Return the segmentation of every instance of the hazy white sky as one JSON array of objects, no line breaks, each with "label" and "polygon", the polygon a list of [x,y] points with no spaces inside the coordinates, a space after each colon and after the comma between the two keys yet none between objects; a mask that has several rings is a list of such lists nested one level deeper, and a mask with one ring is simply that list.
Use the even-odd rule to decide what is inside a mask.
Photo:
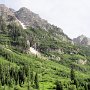
[{"label": "hazy white sky", "polygon": [[90,28],[90,0],[0,0],[0,3],[5,3],[8,7],[15,8],[13,9],[17,10],[21,7],[26,7],[30,9],[32,11],[40,15],[40,17],[45,19],[50,23],[56,25],[61,28],[62,28],[65,33],[70,37],[72,38],[82,34],[87,35],[85,36],[90,37],[90,30],[89,32]]}]

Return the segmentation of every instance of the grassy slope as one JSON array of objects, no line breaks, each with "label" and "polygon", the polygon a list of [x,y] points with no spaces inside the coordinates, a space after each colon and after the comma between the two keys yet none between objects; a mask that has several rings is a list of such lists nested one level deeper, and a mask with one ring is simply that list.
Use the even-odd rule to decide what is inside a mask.
[{"label": "grassy slope", "polygon": [[[33,69],[33,71],[38,73],[39,74],[40,86],[40,90],[43,90],[44,87],[44,90],[47,90],[54,87],[54,84],[56,80],[59,80],[63,82],[64,83],[68,82],[70,81],[69,76],[70,78],[70,68],[66,66],[60,64],[56,62],[51,61],[46,59],[43,59],[43,57],[39,58],[36,58],[36,57],[32,55],[28,55],[14,52],[15,51],[11,51],[8,49],[4,48],[3,50],[3,54],[5,50],[5,52],[8,56],[11,55],[12,57],[13,63],[11,63],[12,66],[15,65],[13,66],[17,65],[17,61],[18,62],[22,64],[25,63],[30,65],[31,69]],[[79,71],[77,71],[75,72],[77,77],[79,78],[79,77],[84,79],[89,77],[90,74],[85,74]],[[9,58],[8,60],[2,57],[0,57],[0,63],[7,63],[9,62]],[[22,90],[26,90],[26,85],[24,85]]]}]

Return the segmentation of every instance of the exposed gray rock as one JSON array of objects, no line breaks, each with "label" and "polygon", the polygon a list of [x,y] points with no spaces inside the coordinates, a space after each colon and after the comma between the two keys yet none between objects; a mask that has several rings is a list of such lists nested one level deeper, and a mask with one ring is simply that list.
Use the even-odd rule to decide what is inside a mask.
[{"label": "exposed gray rock", "polygon": [[82,35],[78,37],[73,39],[73,42],[79,45],[83,45],[86,46],[90,45],[90,38],[87,37],[83,35]]},{"label": "exposed gray rock", "polygon": [[56,30],[60,32],[63,32],[62,29],[61,29],[56,26],[50,24],[45,20],[40,18],[39,15],[34,13],[28,9],[24,7],[22,8],[20,8],[19,11],[15,12],[16,17],[23,23],[24,23],[24,25],[33,27],[34,28],[39,28],[43,29],[47,31],[52,29]]},{"label": "exposed gray rock", "polygon": [[10,11],[14,13],[15,12],[17,11],[13,10],[15,9],[9,8]]},{"label": "exposed gray rock", "polygon": [[0,4],[0,17],[2,15],[4,19],[8,19],[7,20],[11,18],[12,16],[14,20],[15,18],[15,16],[13,12],[7,7],[3,4]]},{"label": "exposed gray rock", "polygon": [[14,22],[18,24],[16,25],[22,25],[18,22],[20,21],[16,18],[14,11],[15,13],[15,10],[7,7],[3,4],[0,4],[0,15],[2,19],[3,17],[3,19],[6,23],[7,24],[12,23],[10,22]]}]

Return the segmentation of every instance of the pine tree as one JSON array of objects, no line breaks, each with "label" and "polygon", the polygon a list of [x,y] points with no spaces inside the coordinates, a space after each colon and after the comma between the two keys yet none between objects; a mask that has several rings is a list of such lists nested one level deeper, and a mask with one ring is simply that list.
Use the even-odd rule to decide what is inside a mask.
[{"label": "pine tree", "polygon": [[73,81],[74,83],[75,78],[75,74],[73,66],[71,66],[71,81]]},{"label": "pine tree", "polygon": [[56,84],[56,90],[63,90],[63,86],[62,86],[61,82],[57,81]]},{"label": "pine tree", "polygon": [[19,83],[21,87],[22,82],[24,85],[25,79],[25,72],[23,68],[21,67],[18,74],[19,76]]},{"label": "pine tree", "polygon": [[1,80],[0,82],[0,90],[2,90],[2,86],[1,88],[2,84],[1,86]]},{"label": "pine tree", "polygon": [[76,85],[77,90],[78,88],[79,83],[77,79],[75,77],[74,81],[74,85]]},{"label": "pine tree", "polygon": [[31,74],[30,77],[31,83],[33,86],[34,82],[34,74],[32,70],[30,74]]},{"label": "pine tree", "polygon": [[36,72],[35,79],[35,85],[36,89],[39,89],[39,85],[38,74]]},{"label": "pine tree", "polygon": [[3,17],[4,16],[0,16],[0,30],[1,30],[3,34],[8,34],[7,26],[5,21]]},{"label": "pine tree", "polygon": [[30,90],[30,69],[28,65],[28,76],[27,74],[28,80],[28,90]]},{"label": "pine tree", "polygon": [[86,89],[84,90],[88,90],[88,84],[86,82],[84,88]]}]

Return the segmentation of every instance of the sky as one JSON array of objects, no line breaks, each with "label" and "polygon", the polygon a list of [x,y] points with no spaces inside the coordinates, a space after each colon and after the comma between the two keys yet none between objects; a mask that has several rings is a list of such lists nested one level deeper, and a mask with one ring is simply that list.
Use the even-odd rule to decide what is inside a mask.
[{"label": "sky", "polygon": [[41,18],[45,19],[46,20],[50,23],[55,25],[63,29],[63,32],[69,36],[70,38],[74,38],[78,36],[83,34],[84,35],[85,35],[90,38],[90,30],[89,32],[90,28],[90,0],[0,0],[0,4],[5,4],[5,5],[14,9],[17,10],[22,7],[26,7],[35,13],[39,14]]}]

